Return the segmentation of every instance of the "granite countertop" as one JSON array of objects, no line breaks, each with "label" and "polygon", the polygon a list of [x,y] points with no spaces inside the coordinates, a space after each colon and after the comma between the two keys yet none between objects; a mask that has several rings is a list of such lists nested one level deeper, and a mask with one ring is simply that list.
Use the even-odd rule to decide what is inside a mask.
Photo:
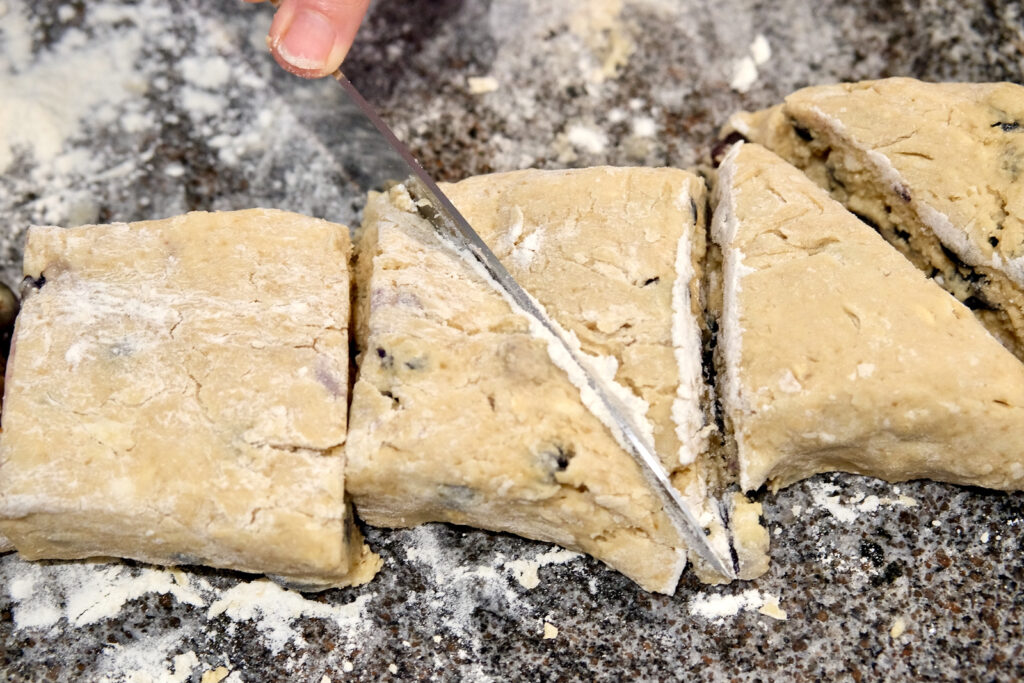
[{"label": "granite countertop", "polygon": [[[514,537],[442,525],[401,531],[367,529],[368,542],[386,561],[380,576],[366,586],[302,597],[246,576],[202,568],[169,571],[128,563],[27,563],[8,553],[0,559],[0,669],[12,680],[219,681],[690,679],[730,680],[1016,680],[1023,677],[1024,497],[918,481],[895,486],[862,477],[824,474],[774,494],[758,492],[772,536],[772,569],[757,581],[708,588],[686,573],[675,596],[650,595],[595,561]],[[599,164],[692,166],[706,157],[716,127],[735,109],[764,107],[803,85],[897,75],[934,79],[1023,81],[1024,13],[1018,3],[887,0],[795,2],[663,0],[378,0],[346,65],[347,73],[440,180],[525,167],[556,168]],[[25,226],[155,218],[193,210],[273,206],[351,223],[359,216],[358,159],[346,158],[346,131],[335,114],[340,93],[332,81],[303,82],[280,73],[264,50],[270,8],[230,2],[0,0],[0,279],[14,285],[20,278],[20,250]],[[777,597],[786,620],[758,611]]]}]

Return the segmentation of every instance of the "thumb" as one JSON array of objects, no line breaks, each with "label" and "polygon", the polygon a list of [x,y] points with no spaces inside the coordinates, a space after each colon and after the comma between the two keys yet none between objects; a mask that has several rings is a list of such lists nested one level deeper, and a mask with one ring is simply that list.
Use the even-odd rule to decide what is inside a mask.
[{"label": "thumb", "polygon": [[272,22],[268,38],[268,44],[275,59],[284,68],[290,72],[306,78],[317,78],[330,74],[338,68],[351,47],[356,33],[371,0],[282,0]]}]

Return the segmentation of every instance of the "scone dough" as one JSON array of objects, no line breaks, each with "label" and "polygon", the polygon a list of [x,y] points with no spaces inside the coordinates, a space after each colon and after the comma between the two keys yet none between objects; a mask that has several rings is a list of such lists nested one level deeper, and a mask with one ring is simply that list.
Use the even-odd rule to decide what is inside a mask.
[{"label": "scone dough", "polygon": [[[579,390],[551,358],[546,340],[531,333],[529,320],[506,300],[488,279],[435,235],[401,187],[370,199],[359,250],[356,320],[361,359],[351,413],[349,486],[360,514],[370,523],[399,527],[439,520],[516,533],[589,553],[653,591],[672,592],[685,562],[685,551],[637,466],[601,422],[581,401]],[[703,183],[689,173],[666,169],[597,169],[565,172],[519,172],[472,179],[443,188],[515,276],[557,322],[577,336],[582,351],[597,357],[621,388],[633,393],[637,419],[647,424],[668,467],[691,500],[704,509],[707,483],[699,462],[706,448],[707,420],[700,405],[707,392],[700,371],[700,264],[703,251]],[[715,519],[714,511],[707,509],[709,526]]]},{"label": "scone dough", "polygon": [[758,145],[737,143],[719,169],[712,234],[722,251],[724,263],[719,343],[720,385],[727,420],[737,440],[742,488],[755,489],[767,480],[775,489],[819,472],[839,470],[869,475],[892,481],[921,478],[1007,490],[1021,489],[1024,476],[1024,365],[999,344],[965,307],[927,278],[866,225],[847,212],[797,169]]},{"label": "scone dough", "polygon": [[735,114],[726,129],[763,144],[802,169],[844,205],[874,226],[921,269],[967,305],[1002,343],[1024,361],[1024,86],[1008,83],[971,84],[955,83],[931,84],[903,77],[877,81],[811,87],[792,94],[780,106],[760,112]]},{"label": "scone dough", "polygon": [[32,228],[25,252],[26,294],[12,347],[0,445],[0,529],[26,558],[124,557],[160,564],[203,564],[277,576],[305,589],[366,582],[381,564],[360,538],[344,495],[344,453],[348,383],[349,238],[345,227],[280,211],[252,210],[226,213],[194,213],[161,221],[73,228]]}]

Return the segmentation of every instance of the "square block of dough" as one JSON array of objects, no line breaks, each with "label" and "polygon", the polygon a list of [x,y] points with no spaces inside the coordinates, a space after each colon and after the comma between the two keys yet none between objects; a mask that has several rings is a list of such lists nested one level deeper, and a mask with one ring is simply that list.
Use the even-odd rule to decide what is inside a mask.
[{"label": "square block of dough", "polygon": [[[580,392],[549,352],[548,343],[477,268],[442,242],[417,212],[403,188],[370,198],[358,253],[356,330],[361,356],[350,418],[348,485],[360,514],[370,523],[391,526],[444,521],[509,532],[556,543],[597,557],[650,590],[672,593],[685,562],[685,551],[637,466],[597,416],[582,402]],[[696,506],[705,506],[706,480],[700,465],[708,431],[700,400],[708,394],[701,375],[700,265],[704,250],[704,186],[696,176],[673,169],[595,169],[572,171],[526,171],[471,179],[443,188],[521,284],[537,298],[552,318],[570,332],[630,399],[636,420],[647,426],[669,470]]]},{"label": "square block of dough", "polygon": [[164,220],[63,229],[31,228],[25,254],[26,293],[17,323],[8,372],[0,449],[0,529],[27,559],[114,556],[161,564],[203,564],[277,576],[288,583],[310,589],[365,582],[380,563],[363,543],[343,494],[348,383],[349,235],[343,226],[280,211],[251,210],[221,213],[194,213]]},{"label": "square block of dough", "polygon": [[1024,86],[1011,83],[928,83],[906,78],[808,87],[789,95],[783,104],[763,112],[734,114],[728,127],[772,150],[800,168],[850,210],[872,224],[895,247],[966,305],[1007,348],[1024,361]]},{"label": "square block of dough", "polygon": [[720,390],[739,453],[741,487],[752,490],[767,481],[774,489],[824,471],[849,471],[893,481],[921,478],[1007,490],[1024,488],[1024,367],[970,312],[796,168],[757,144],[738,144],[719,167],[712,235],[724,254],[723,292],[720,322]]}]

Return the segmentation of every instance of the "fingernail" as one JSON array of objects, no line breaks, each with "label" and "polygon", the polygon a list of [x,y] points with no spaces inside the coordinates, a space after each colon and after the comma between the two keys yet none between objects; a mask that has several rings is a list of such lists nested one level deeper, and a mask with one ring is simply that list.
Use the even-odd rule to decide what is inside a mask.
[{"label": "fingernail", "polygon": [[334,28],[325,16],[315,11],[303,9],[293,15],[292,20],[276,42],[276,52],[280,59],[299,72],[323,73],[327,71],[337,49],[336,42],[337,35]]}]

